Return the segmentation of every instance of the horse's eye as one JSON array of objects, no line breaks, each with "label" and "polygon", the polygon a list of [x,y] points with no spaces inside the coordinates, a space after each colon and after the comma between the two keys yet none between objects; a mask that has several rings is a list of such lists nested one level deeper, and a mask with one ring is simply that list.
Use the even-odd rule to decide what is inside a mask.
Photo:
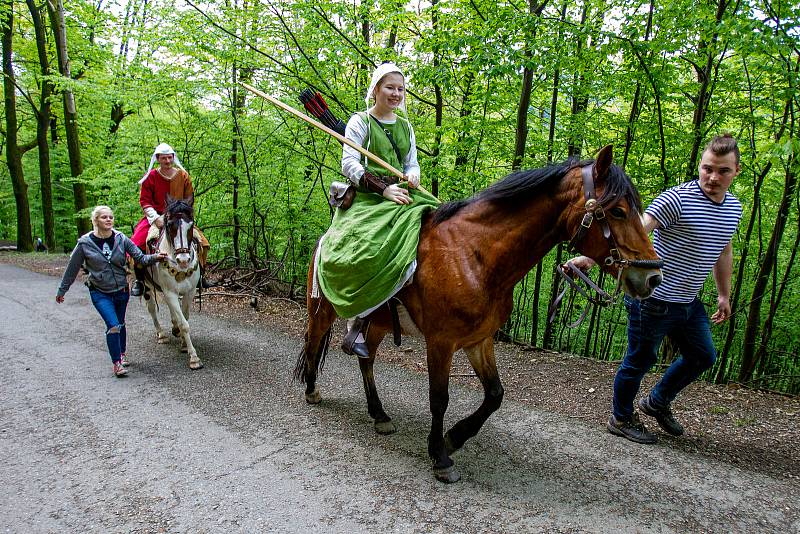
[{"label": "horse's eye", "polygon": [[615,207],[610,210],[611,215],[616,218],[620,219],[624,219],[626,218],[626,214],[624,210],[619,207]]}]

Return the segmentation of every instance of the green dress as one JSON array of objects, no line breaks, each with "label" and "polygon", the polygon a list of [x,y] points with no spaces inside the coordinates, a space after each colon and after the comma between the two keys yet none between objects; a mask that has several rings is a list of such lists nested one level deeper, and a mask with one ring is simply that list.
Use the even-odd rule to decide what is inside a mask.
[{"label": "green dress", "polygon": [[[352,205],[348,210],[337,209],[330,227],[320,242],[317,273],[320,289],[340,317],[349,318],[356,317],[388,300],[399,288],[408,276],[410,267],[415,262],[423,214],[438,207],[437,199],[433,195],[409,188],[412,204],[401,205],[359,187]],[[380,127],[373,121],[364,144],[374,153],[397,168],[402,168],[393,147]],[[404,159],[410,148],[410,125],[399,117],[395,124],[387,124]],[[374,174],[386,177],[389,173],[369,160],[365,168]],[[365,113],[361,120],[368,120]]]}]

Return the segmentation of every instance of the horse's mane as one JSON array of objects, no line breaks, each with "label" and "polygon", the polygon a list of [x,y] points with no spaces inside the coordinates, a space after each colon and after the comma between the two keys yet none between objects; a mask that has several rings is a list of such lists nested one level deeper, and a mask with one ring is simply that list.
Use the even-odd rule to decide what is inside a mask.
[{"label": "horse's mane", "polygon": [[[470,198],[446,203],[433,212],[433,223],[438,224],[450,218],[463,208],[476,202],[483,201],[498,203],[522,203],[539,194],[565,177],[567,173],[575,168],[593,164],[594,160],[577,161],[573,158],[559,164],[553,164],[540,168],[514,172]],[[623,196],[632,207],[642,212],[641,200],[629,177],[618,165],[611,165],[606,181],[606,185],[602,198],[597,200],[602,204]]]},{"label": "horse's mane", "polygon": [[172,199],[167,201],[166,212],[170,218],[183,215],[187,220],[193,220],[193,204],[183,199]]}]

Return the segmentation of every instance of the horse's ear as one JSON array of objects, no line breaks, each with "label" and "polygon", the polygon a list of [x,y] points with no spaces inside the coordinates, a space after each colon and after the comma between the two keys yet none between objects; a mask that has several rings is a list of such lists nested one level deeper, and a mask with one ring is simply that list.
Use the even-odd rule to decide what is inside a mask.
[{"label": "horse's ear", "polygon": [[165,199],[166,206],[167,205],[169,205],[175,202],[176,199],[173,197],[168,193],[167,192]]},{"label": "horse's ear", "polygon": [[613,161],[613,145],[605,145],[599,152],[595,161],[595,180],[601,180],[605,178]]},{"label": "horse's ear", "polygon": [[194,197],[195,196],[191,195],[183,200],[188,204],[188,205],[193,207]]}]

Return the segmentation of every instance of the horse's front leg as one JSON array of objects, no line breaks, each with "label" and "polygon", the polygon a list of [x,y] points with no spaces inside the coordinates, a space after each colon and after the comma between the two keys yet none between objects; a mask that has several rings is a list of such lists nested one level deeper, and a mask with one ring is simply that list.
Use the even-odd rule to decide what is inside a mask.
[{"label": "horse's front leg", "polygon": [[157,339],[157,344],[164,344],[169,342],[169,338],[160,323],[158,318],[156,301],[157,295],[155,288],[150,288],[149,292],[150,296],[146,301],[147,310],[153,322],[154,327],[156,331]]},{"label": "horse's front leg", "polygon": [[378,347],[387,332],[374,327],[369,329],[367,336],[367,344],[369,348],[369,358],[357,358],[359,363],[361,373],[366,397],[369,415],[374,419],[374,427],[377,433],[385,435],[394,433],[398,429],[384,410],[378,394],[374,378],[373,366]]},{"label": "horse's front leg", "polygon": [[504,390],[497,371],[494,353],[493,337],[487,337],[476,345],[463,348],[484,388],[484,399],[478,409],[472,414],[456,423],[447,433],[445,437],[445,445],[449,454],[461,448],[468,439],[476,435],[489,416],[500,407],[503,399]]},{"label": "horse's front leg", "polygon": [[[184,315],[183,306],[177,293],[170,292],[164,295],[170,310],[173,326],[177,328],[180,336],[188,354],[189,358],[188,366],[192,369],[201,369],[203,365],[197,354],[196,350],[193,345],[191,339],[188,321]],[[183,296],[186,306],[193,299],[194,291],[193,289]]]},{"label": "horse's front leg", "polygon": [[428,452],[433,462],[434,475],[442,482],[451,483],[458,481],[461,477],[448,454],[443,434],[443,426],[444,416],[449,403],[449,374],[452,361],[453,347],[448,344],[437,344],[427,339],[427,360],[429,375],[429,386],[430,408],[432,416],[431,430],[428,439]]}]

